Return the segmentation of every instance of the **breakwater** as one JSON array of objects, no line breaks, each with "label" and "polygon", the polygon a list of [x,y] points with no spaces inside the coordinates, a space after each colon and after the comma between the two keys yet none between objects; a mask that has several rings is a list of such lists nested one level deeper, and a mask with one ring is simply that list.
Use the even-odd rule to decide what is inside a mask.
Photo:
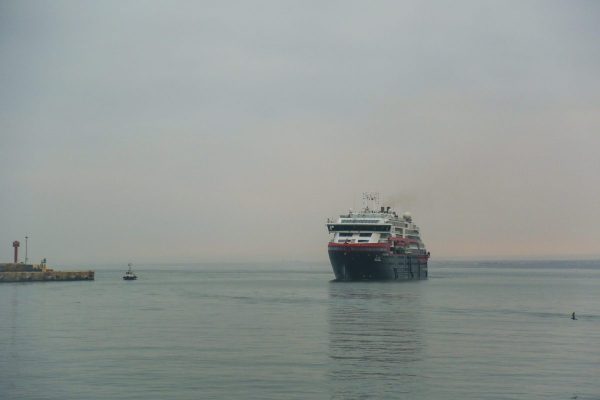
[{"label": "breakwater", "polygon": [[0,282],[24,282],[47,281],[71,281],[94,280],[94,271],[54,271],[53,269],[47,268],[45,264],[36,265],[26,264],[0,264]]}]

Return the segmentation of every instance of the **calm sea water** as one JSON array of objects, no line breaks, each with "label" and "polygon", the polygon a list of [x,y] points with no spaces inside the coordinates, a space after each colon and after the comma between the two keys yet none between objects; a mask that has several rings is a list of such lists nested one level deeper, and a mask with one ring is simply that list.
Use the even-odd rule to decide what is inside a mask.
[{"label": "calm sea water", "polygon": [[[295,266],[219,265],[136,267],[140,280],[126,283],[120,278],[125,269],[96,268],[96,282],[0,284],[0,399],[431,399],[600,399],[600,262],[557,262],[432,263],[429,281],[397,283],[334,283],[328,265]],[[575,310],[578,320],[568,318]]]}]

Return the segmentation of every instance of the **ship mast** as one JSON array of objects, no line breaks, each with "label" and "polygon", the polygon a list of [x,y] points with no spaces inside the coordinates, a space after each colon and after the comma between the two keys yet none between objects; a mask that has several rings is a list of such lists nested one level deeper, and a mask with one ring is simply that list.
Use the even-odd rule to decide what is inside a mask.
[{"label": "ship mast", "polygon": [[375,211],[379,209],[379,193],[377,192],[364,192],[363,195],[363,209],[366,211]]}]

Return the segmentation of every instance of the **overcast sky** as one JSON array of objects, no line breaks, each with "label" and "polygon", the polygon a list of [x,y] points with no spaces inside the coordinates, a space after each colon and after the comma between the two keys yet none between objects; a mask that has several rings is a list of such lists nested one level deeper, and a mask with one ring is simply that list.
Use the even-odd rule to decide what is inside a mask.
[{"label": "overcast sky", "polygon": [[0,1],[0,261],[12,260],[12,240],[30,236],[30,259],[48,258],[51,265],[150,262],[327,260],[325,219],[359,206],[362,191],[375,191],[400,211],[411,211],[433,258],[591,257],[600,255],[600,2],[590,1],[172,1]]}]

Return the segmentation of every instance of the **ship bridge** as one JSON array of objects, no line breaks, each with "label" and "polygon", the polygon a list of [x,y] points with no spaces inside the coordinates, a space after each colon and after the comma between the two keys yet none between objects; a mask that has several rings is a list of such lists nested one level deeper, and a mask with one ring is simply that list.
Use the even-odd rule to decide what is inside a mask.
[{"label": "ship bridge", "polygon": [[405,245],[408,251],[421,252],[425,251],[425,246],[421,240],[418,226],[413,223],[411,214],[406,212],[400,216],[389,207],[383,207],[375,211],[366,207],[359,212],[350,211],[346,214],[340,215],[336,222],[328,220],[327,227],[330,234],[332,234],[331,243],[343,243],[347,244],[358,243],[386,243],[391,240],[400,239],[407,239]]},{"label": "ship bridge", "polygon": [[334,234],[331,242],[338,243],[386,243],[392,230],[392,226],[389,216],[384,213],[364,212],[358,213],[350,213],[346,215],[341,215],[336,222],[331,222],[327,224],[328,231]]}]

